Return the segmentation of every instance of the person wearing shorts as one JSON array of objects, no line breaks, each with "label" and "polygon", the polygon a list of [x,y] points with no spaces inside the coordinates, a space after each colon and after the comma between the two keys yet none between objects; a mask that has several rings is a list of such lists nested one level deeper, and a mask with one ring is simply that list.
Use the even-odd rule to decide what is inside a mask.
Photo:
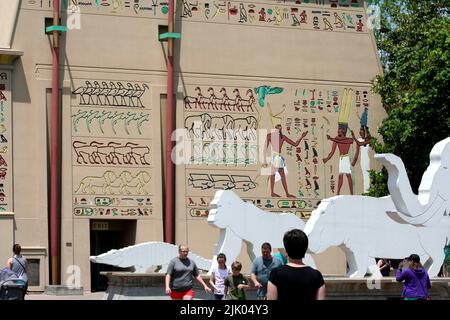
[{"label": "person wearing shorts", "polygon": [[206,284],[201,277],[195,262],[188,258],[189,251],[188,247],[184,245],[179,245],[179,256],[172,259],[169,264],[166,275],[165,282],[165,292],[174,300],[192,300],[195,296],[193,288],[193,280],[194,278],[202,284],[206,292],[210,294],[211,290]]}]

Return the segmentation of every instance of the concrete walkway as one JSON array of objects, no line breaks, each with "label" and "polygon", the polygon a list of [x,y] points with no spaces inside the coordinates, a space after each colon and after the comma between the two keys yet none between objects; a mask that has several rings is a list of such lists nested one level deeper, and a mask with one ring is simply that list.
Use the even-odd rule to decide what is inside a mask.
[{"label": "concrete walkway", "polygon": [[[107,296],[105,292],[97,292],[93,293],[89,292],[86,292],[82,295],[52,295],[41,293],[31,293],[25,296],[25,300],[107,300]],[[129,300],[171,300],[167,295],[158,295],[160,293],[149,296],[137,296],[125,297]],[[118,298],[124,298],[119,296]]]},{"label": "concrete walkway", "polygon": [[87,292],[82,295],[51,295],[40,293],[31,293],[25,296],[25,300],[104,300],[105,292],[97,292],[93,293],[89,292]]}]

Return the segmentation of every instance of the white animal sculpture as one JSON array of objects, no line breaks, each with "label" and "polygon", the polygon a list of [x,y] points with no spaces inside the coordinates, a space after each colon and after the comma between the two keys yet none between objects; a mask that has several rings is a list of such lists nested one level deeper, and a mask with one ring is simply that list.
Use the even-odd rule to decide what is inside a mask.
[{"label": "white animal sculpture", "polygon": [[432,149],[430,153],[430,164],[423,175],[419,189],[419,195],[416,195],[412,192],[409,180],[402,160],[398,157],[392,154],[379,154],[375,155],[375,159],[381,162],[386,168],[389,174],[388,185],[389,190],[398,213],[398,217],[407,222],[415,225],[432,226],[439,224],[444,215],[450,214],[450,137],[437,143]]},{"label": "white animal sculpture", "polygon": [[319,253],[331,246],[339,246],[344,250],[350,270],[347,275],[351,277],[363,277],[370,266],[375,264],[374,257],[400,259],[415,253],[419,255],[431,278],[436,277],[445,257],[443,250],[448,243],[450,236],[449,202],[450,198],[450,137],[435,145],[430,154],[430,165],[423,176],[419,191],[419,196],[413,195],[403,162],[400,158],[392,154],[383,154],[375,155],[375,159],[381,161],[387,168],[389,176],[388,185],[391,195],[383,198],[376,198],[361,196],[338,196],[323,200],[319,206],[312,214],[305,227],[305,232],[309,238],[309,249],[315,253]]},{"label": "white animal sculpture", "polygon": [[[91,256],[90,260],[95,263],[106,264],[124,268],[131,267],[135,268],[135,273],[144,273],[152,266],[161,266],[160,273],[165,273],[171,259],[179,255],[178,246],[163,242],[146,242],[116,250],[116,249],[111,250],[103,254],[96,256]],[[194,261],[199,269],[208,270],[211,268],[211,260],[203,258],[193,253],[189,253],[188,258]]]},{"label": "white animal sculpture", "polygon": [[375,265],[375,257],[381,257],[395,259],[401,259],[413,253],[417,253],[428,270],[430,277],[435,277],[438,273],[444,259],[443,249],[447,243],[450,233],[449,224],[434,228],[422,228],[407,224],[402,224],[393,220],[385,213],[396,209],[391,197],[376,198],[361,196],[336,196],[322,201],[317,209],[313,211],[311,216],[306,225],[304,230],[309,239],[309,251],[318,254],[332,246],[337,246],[344,250],[349,267],[348,276],[358,278],[364,277],[369,267]]},{"label": "white animal sculpture", "polygon": [[[262,210],[250,203],[245,202],[231,190],[218,190],[211,203],[211,208],[207,220],[210,225],[220,229],[220,238],[217,244],[210,271],[217,266],[216,256],[220,253],[224,253],[227,257],[227,261],[234,261],[240,253],[243,240],[247,245],[247,252],[252,262],[256,257],[261,255],[261,245],[265,242],[269,242],[273,248],[283,248],[283,236],[286,231],[296,228],[303,230],[305,225],[303,221],[295,215],[291,213],[270,213]],[[305,260],[306,264],[315,267],[314,262],[310,255],[306,253]]]}]

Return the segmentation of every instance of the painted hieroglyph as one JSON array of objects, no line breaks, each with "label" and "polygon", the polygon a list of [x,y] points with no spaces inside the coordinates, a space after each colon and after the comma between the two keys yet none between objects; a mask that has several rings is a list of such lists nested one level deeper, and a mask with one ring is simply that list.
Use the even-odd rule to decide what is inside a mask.
[{"label": "painted hieroglyph", "polygon": [[160,196],[155,197],[155,183],[160,183],[154,177],[155,163],[159,163],[159,155],[155,158],[153,141],[152,113],[150,84],[132,81],[90,80],[75,80],[71,95],[72,169],[72,204],[74,217],[114,218],[151,218],[154,212],[156,204],[161,204]]},{"label": "painted hieroglyph", "polygon": [[12,105],[11,82],[11,72],[8,70],[4,70],[0,69],[0,212],[13,212],[13,191],[12,184],[13,180],[12,163],[12,132],[11,109]]},{"label": "painted hieroglyph", "polygon": [[293,85],[255,83],[250,86],[235,87],[219,86],[191,86],[182,100],[184,115],[183,120],[184,140],[179,139],[176,148],[184,147],[184,152],[187,215],[191,217],[205,217],[208,213],[208,204],[217,190],[233,190],[242,198],[265,210],[280,212],[292,212],[305,219],[321,199],[338,194],[360,194],[369,188],[370,151],[369,142],[370,132],[371,92],[369,87],[303,84]]},{"label": "painted hieroglyph", "polygon": [[[176,0],[176,19],[205,23],[220,23],[262,27],[290,28],[304,30],[335,32],[344,32],[367,33],[368,29],[363,15],[360,10],[363,6],[362,1],[358,0],[350,0],[292,1],[276,0],[244,1]],[[83,14],[100,14],[118,16],[140,17],[160,19],[167,19],[168,11],[168,2],[164,0],[153,0],[149,1],[139,0],[86,0],[82,1],[76,0],[64,0],[61,7],[70,14],[74,13]],[[23,2],[24,8],[50,10],[53,6],[53,0],[28,0]]]}]

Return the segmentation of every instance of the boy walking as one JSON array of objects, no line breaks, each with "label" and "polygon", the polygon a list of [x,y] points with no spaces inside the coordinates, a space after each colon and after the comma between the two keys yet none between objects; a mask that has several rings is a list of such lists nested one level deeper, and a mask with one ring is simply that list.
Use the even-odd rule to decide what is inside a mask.
[{"label": "boy walking", "polygon": [[245,290],[249,289],[249,282],[247,278],[243,276],[241,272],[242,266],[241,262],[236,261],[231,264],[232,274],[225,279],[224,300],[228,299],[227,298],[227,294],[229,291],[229,296],[230,300],[246,300]]}]

